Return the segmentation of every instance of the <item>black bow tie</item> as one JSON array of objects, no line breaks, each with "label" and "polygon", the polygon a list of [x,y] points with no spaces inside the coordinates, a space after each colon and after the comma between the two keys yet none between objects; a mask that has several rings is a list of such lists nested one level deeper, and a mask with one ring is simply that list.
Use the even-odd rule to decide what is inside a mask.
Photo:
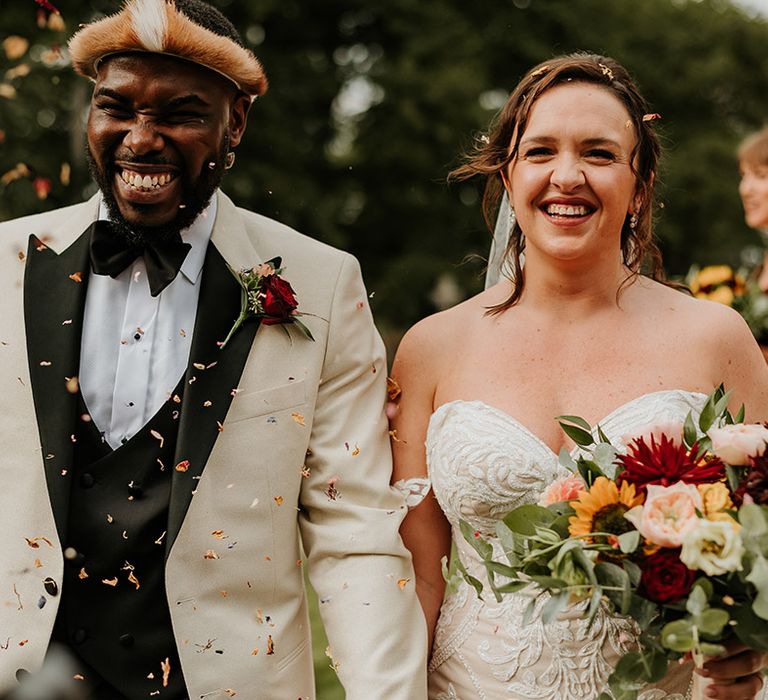
[{"label": "black bow tie", "polygon": [[138,246],[131,245],[124,237],[118,233],[115,224],[106,220],[97,220],[91,226],[90,258],[93,272],[100,275],[108,275],[114,279],[139,257],[143,255],[146,266],[151,295],[155,297],[176,278],[183,262],[192,246],[188,243],[183,242],[179,233],[167,240],[153,240]]}]

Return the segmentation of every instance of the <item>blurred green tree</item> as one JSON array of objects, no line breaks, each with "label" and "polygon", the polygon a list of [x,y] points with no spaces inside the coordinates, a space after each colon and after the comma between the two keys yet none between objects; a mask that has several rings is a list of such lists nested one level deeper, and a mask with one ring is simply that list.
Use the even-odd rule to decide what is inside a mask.
[{"label": "blurred green tree", "polygon": [[[483,130],[519,78],[532,64],[556,54],[580,49],[606,53],[626,64],[662,119],[657,125],[668,149],[659,181],[663,205],[657,226],[669,272],[681,274],[692,261],[737,263],[740,249],[757,239],[743,224],[734,151],[739,140],[767,119],[768,64],[764,59],[768,22],[750,16],[726,0],[618,0],[521,0],[483,5],[452,0],[390,0],[387,4],[360,0],[213,0],[233,21],[265,65],[271,82],[270,91],[253,106],[248,133],[223,187],[240,203],[329,243],[349,249],[361,259],[379,324],[392,340],[417,319],[478,290],[489,237],[479,212],[480,183],[447,187],[444,177],[476,135]],[[83,128],[89,95],[89,83],[71,74],[65,42],[78,23],[117,9],[114,0],[59,0],[60,17],[43,9],[44,0],[0,0],[0,72],[0,220],[78,201],[93,191],[83,155]]]}]

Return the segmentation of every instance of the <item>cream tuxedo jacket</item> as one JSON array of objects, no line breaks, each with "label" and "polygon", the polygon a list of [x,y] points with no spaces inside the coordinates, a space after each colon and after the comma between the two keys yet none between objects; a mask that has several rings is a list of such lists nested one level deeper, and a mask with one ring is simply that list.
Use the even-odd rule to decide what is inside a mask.
[{"label": "cream tuxedo jacket", "polygon": [[[193,341],[176,458],[187,467],[174,470],[167,536],[166,594],[189,697],[291,700],[315,697],[308,618],[303,581],[302,544],[311,580],[319,596],[334,665],[350,699],[419,700],[426,697],[426,627],[415,593],[410,558],[397,533],[406,509],[389,484],[391,465],[384,408],[386,369],[383,346],[373,324],[357,261],[353,258],[264,217],[235,207],[221,192],[211,243],[229,266],[238,270],[279,256],[315,342],[291,327],[246,324],[223,351]],[[72,407],[64,389],[76,370],[88,260],[82,234],[97,216],[98,199],[86,203],[0,224],[0,370],[5,413],[0,428],[0,693],[15,688],[18,669],[36,670],[43,662],[57,613],[65,544],[60,537],[68,503],[68,439],[53,428]],[[226,333],[240,309],[226,308],[217,313],[217,333]],[[62,354],[61,345],[77,349]]]}]

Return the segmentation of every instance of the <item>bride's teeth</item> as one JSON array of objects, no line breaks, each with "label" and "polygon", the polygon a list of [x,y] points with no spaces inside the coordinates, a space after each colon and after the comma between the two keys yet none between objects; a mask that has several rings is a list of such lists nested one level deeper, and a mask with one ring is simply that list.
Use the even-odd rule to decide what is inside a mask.
[{"label": "bride's teeth", "polygon": [[158,184],[158,179],[157,177],[153,177],[151,182],[152,186],[157,186]]},{"label": "bride's teeth", "polygon": [[166,177],[163,173],[163,175],[159,176],[158,180],[158,184],[161,186],[165,184],[166,182]]},{"label": "bride's teeth", "polygon": [[143,179],[141,185],[145,188],[150,188],[152,184],[152,179],[150,176],[146,175]]}]

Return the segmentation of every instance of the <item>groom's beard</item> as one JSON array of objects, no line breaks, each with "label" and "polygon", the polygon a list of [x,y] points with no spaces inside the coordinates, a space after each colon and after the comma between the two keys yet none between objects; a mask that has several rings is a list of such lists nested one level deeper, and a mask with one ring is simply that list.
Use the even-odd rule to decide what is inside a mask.
[{"label": "groom's beard", "polygon": [[[101,170],[86,142],[85,151],[90,173],[100,190],[111,219],[116,226],[116,233],[133,246],[142,247],[147,241],[167,240],[189,227],[207,206],[223,178],[225,170],[225,159],[229,149],[230,141],[229,134],[225,134],[221,142],[218,152],[208,160],[216,165],[212,168],[205,167],[194,182],[187,170],[182,167],[178,176],[181,180],[183,206],[172,220],[159,226],[143,226],[139,224],[129,224],[122,214],[114,194],[114,177],[115,167],[113,161],[108,161],[105,168]],[[121,158],[121,162],[152,164],[168,164],[163,158],[144,158],[138,157],[128,160]]]}]

